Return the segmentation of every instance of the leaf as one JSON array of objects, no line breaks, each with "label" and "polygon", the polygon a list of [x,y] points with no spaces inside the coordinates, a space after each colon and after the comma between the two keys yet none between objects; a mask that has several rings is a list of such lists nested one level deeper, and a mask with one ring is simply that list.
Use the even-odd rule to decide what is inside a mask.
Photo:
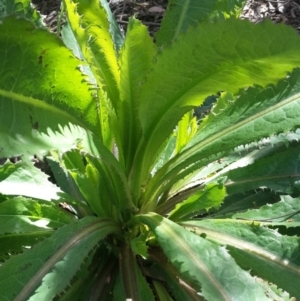
[{"label": "leaf", "polygon": [[74,199],[81,202],[85,202],[85,200],[80,191],[74,180],[68,171],[60,165],[59,161],[54,158],[54,156],[52,157],[48,156],[47,158],[47,162],[48,162],[56,182],[62,191],[63,191],[69,195]]},{"label": "leaf", "polygon": [[[223,22],[219,22],[214,24],[206,23],[190,29],[170,46],[165,47],[163,51],[157,56],[157,60],[153,70],[148,76],[146,81],[141,89],[139,114],[145,138],[139,145],[140,152],[135,159],[135,167],[137,171],[137,181],[144,183],[157,150],[164,140],[169,136],[176,124],[184,113],[201,104],[207,96],[221,90],[236,93],[239,87],[249,86],[255,83],[265,85],[271,82],[275,82],[286,74],[286,72],[298,64],[300,42],[296,33],[291,29],[284,26],[275,26],[269,22],[254,25],[249,22],[235,19],[230,19]],[[226,132],[233,132],[238,126],[234,124],[204,142],[199,144],[200,134],[195,136],[185,148],[194,145],[190,150],[182,153],[182,161],[188,157],[186,164],[196,159],[190,154],[195,154],[195,148],[200,151],[204,145],[218,137],[218,152],[223,146],[221,139],[227,140]],[[274,111],[281,112],[283,105],[294,106],[296,100],[292,97],[273,107]],[[280,129],[291,129],[294,125],[288,124],[293,119],[288,117],[286,126],[280,126]],[[262,127],[271,135],[272,128]],[[278,48],[278,38],[284,41]],[[243,129],[243,139],[246,140]],[[269,118],[265,121],[270,123]],[[257,118],[262,115],[258,113]],[[257,123],[260,129],[261,124]],[[164,81],[159,80],[164,77]],[[245,125],[246,120],[241,125]],[[199,134],[203,131],[199,129]]]},{"label": "leaf", "polygon": [[265,221],[269,221],[277,225],[277,222],[288,221],[292,222],[297,221],[295,222],[300,222],[300,198],[293,198],[287,195],[283,196],[285,195],[281,196],[280,195],[281,201],[274,204],[267,204],[263,206],[258,209],[249,210],[243,213],[237,213],[232,216],[232,218],[241,219],[260,221],[264,222]]},{"label": "leaf", "polygon": [[47,136],[60,136],[56,132],[64,131],[70,122],[94,130],[98,127],[98,117],[94,105],[94,99],[90,90],[90,84],[85,81],[85,77],[78,69],[80,61],[73,57],[70,51],[64,48],[62,42],[55,36],[43,30],[37,29],[29,22],[25,20],[9,17],[4,19],[0,26],[0,56],[3,58],[0,63],[0,69],[2,73],[0,83],[0,104],[2,108],[0,118],[0,144],[1,156],[11,156],[30,153],[37,154],[43,153],[43,150],[58,146],[62,147],[70,141],[74,144],[79,137],[69,137],[64,143],[56,144]]},{"label": "leaf", "polygon": [[160,28],[156,35],[157,43],[158,46],[169,43],[170,42],[178,37],[179,33],[187,30],[190,25],[195,25],[199,22],[203,21],[212,11],[218,0],[206,0],[202,1],[194,0],[170,0],[168,3],[168,7]]},{"label": "leaf", "polygon": [[280,201],[280,196],[273,191],[265,189],[264,190],[254,191],[249,191],[235,194],[227,196],[224,201],[219,211],[209,215],[213,218],[223,217],[222,218],[230,217],[234,214],[243,212],[249,209],[255,209],[267,204],[272,204]]},{"label": "leaf", "polygon": [[139,92],[141,83],[144,79],[145,76],[152,66],[153,59],[156,52],[156,48],[150,36],[149,35],[147,27],[143,25],[140,21],[134,18],[131,18],[128,24],[126,38],[122,48],[121,47],[119,60],[120,68],[120,94],[121,100],[118,106],[118,118],[123,126],[118,129],[121,134],[122,144],[126,165],[127,174],[129,173],[135,152],[135,150],[141,136],[141,124],[137,117],[137,109],[139,105]]},{"label": "leaf", "polygon": [[42,19],[39,13],[32,7],[31,2],[30,0],[11,0],[7,1],[2,1],[0,4],[0,19],[2,19],[7,16],[12,14],[20,16],[30,20],[36,25],[40,27],[45,27],[42,21]]},{"label": "leaf", "polygon": [[[55,36],[43,30],[36,29],[30,22],[20,19],[16,23],[16,19],[12,17],[8,17],[2,21],[0,34],[1,56],[6,59],[1,60],[1,65],[2,75],[0,83],[0,92],[1,98],[6,114],[1,116],[3,125],[5,120],[17,120],[15,115],[11,116],[7,112],[16,112],[8,107],[19,105],[19,108],[23,107],[27,113],[21,120],[26,120],[25,124],[20,122],[21,126],[26,126],[36,130],[45,130],[48,126],[53,130],[58,129],[57,123],[62,119],[79,124],[84,124],[94,130],[97,123],[97,115],[92,105],[93,99],[88,83],[84,83],[84,77],[78,69],[80,62],[74,58],[69,50],[64,48],[62,42]],[[10,125],[9,133],[13,131],[18,133],[18,129],[14,129],[19,123],[6,122]],[[34,110],[27,108],[28,105],[35,106],[36,109],[44,113],[39,117]],[[55,113],[56,119],[51,119],[51,114]],[[18,74],[18,76],[12,80],[13,74]]]},{"label": "leaf", "polygon": [[[44,218],[48,220],[48,224],[50,228],[58,227],[58,225],[62,226],[71,222],[75,221],[75,216],[60,208],[57,202],[52,202],[35,199],[32,199],[19,196],[10,198],[6,201],[0,203],[0,209],[1,215],[10,216],[25,216],[31,218]],[[55,222],[55,226],[50,225]]]},{"label": "leaf", "polygon": [[37,218],[22,216],[6,216],[1,213],[0,218],[1,225],[0,236],[0,259],[5,259],[17,253],[22,253],[25,248],[29,248],[34,245],[48,237],[52,235],[54,231],[52,227],[60,227],[64,225],[64,224],[44,218]]},{"label": "leaf", "polygon": [[146,280],[142,274],[137,264],[135,256],[129,245],[125,245],[122,249],[119,257],[120,267],[120,272],[124,291],[125,289],[126,299],[138,301],[148,300],[153,301],[155,300],[152,292]]},{"label": "leaf", "polygon": [[300,164],[299,147],[297,148],[290,148],[283,152],[279,152],[269,157],[261,159],[250,165],[243,168],[234,169],[223,175],[227,178],[225,185],[227,190],[230,194],[257,188],[260,187],[267,187],[275,191],[279,192],[292,193],[295,182],[300,180]]},{"label": "leaf", "polygon": [[[204,189],[200,189],[187,199],[183,201],[179,196],[178,200],[175,196],[172,200],[172,198],[167,201],[162,205],[157,207],[156,212],[165,214],[171,212],[170,213],[169,216],[170,219],[174,221],[185,220],[197,215],[202,209],[207,211],[212,208],[218,208],[223,201],[226,195],[226,191],[223,185],[211,183],[207,185]],[[175,205],[176,204],[175,210],[173,209]]]},{"label": "leaf", "polygon": [[[80,266],[93,248],[106,236],[110,233],[117,233],[121,230],[115,223],[107,219],[100,219],[93,217],[87,217],[76,222],[66,226],[56,231],[51,237],[27,251],[6,261],[0,268],[0,295],[3,300],[27,300],[34,290],[40,285],[34,296],[29,300],[48,300],[65,289],[69,285],[72,278],[80,268]],[[43,284],[39,284],[43,279]]]},{"label": "leaf", "polygon": [[[244,145],[246,151],[248,142],[251,148],[255,148],[264,147],[265,141],[269,146],[273,144],[284,143],[288,144],[294,139],[298,140],[298,134],[293,138],[293,133],[290,138],[281,138],[286,135],[271,137],[281,132],[291,130],[299,126],[297,110],[299,104],[300,70],[296,69],[288,78],[281,81],[275,87],[271,85],[265,88],[255,87],[249,88],[245,91],[241,90],[238,97],[234,97],[228,93],[223,95],[218,101],[211,113],[200,125],[196,134],[181,153],[166,164],[155,176],[152,181],[151,185],[171,182],[175,183],[193,171],[202,167],[213,161],[220,159],[235,147],[239,146],[242,151]],[[270,140],[264,141],[263,138],[271,136]],[[266,150],[272,151],[271,147]],[[256,142],[262,139],[260,143]],[[220,150],[224,151],[223,155]]]},{"label": "leaf", "polygon": [[119,51],[123,44],[124,40],[124,38],[120,29],[119,25],[115,19],[114,15],[111,10],[108,2],[106,1],[108,0],[100,0],[100,2],[102,6],[105,10],[107,15],[108,20],[110,24],[110,29],[109,31],[111,34],[117,54],[119,53]]},{"label": "leaf", "polygon": [[160,277],[166,282],[169,289],[172,293],[172,295],[175,299],[179,301],[183,300],[200,301],[204,301],[204,298],[198,294],[196,290],[188,283],[183,280],[182,278],[178,277],[178,273],[174,266],[171,264],[161,250],[151,249],[150,258],[154,260],[156,264],[151,267],[151,271],[155,273],[154,279],[160,279]]},{"label": "leaf", "polygon": [[14,164],[13,164],[8,161],[2,166],[0,166],[0,191],[2,194],[13,195],[20,195],[49,201],[53,199],[59,199],[58,193],[62,191],[55,185],[48,181],[48,176],[35,167],[31,163],[27,163],[20,161]]},{"label": "leaf", "polygon": [[165,254],[181,275],[185,278],[193,282],[193,287],[199,291],[201,286],[203,296],[208,300],[226,300],[231,301],[234,297],[237,300],[271,300],[265,296],[263,291],[251,276],[237,265],[224,247],[220,247],[217,245],[184,229],[175,223],[154,213],[142,215],[134,217],[139,221],[147,224],[154,233]]},{"label": "leaf", "polygon": [[64,2],[68,19],[77,42],[87,63],[91,68],[97,80],[98,86],[105,91],[116,109],[119,98],[119,93],[118,89],[119,85],[119,68],[117,62],[116,52],[110,32],[110,25],[108,21],[106,11],[97,0],[88,1],[84,0],[79,1],[77,0],[65,0]]},{"label": "leaf", "polygon": [[229,248],[230,252],[239,265],[246,269],[251,268],[252,272],[257,275],[274,283],[288,292],[295,297],[299,297],[300,293],[300,267],[300,261],[299,254],[300,240],[298,237],[286,236],[279,234],[278,231],[272,230],[262,226],[257,222],[250,222],[234,220],[205,220],[201,221],[193,221],[182,223],[183,226],[187,226],[195,232],[199,234],[205,234],[207,238],[221,244],[225,244]]}]

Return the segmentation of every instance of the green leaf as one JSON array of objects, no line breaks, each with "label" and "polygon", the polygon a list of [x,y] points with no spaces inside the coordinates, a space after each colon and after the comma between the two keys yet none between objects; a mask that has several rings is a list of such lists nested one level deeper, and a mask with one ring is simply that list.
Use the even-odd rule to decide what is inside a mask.
[{"label": "green leaf", "polygon": [[[271,136],[273,135],[294,129],[299,126],[298,120],[297,109],[299,105],[300,74],[300,70],[296,69],[288,78],[281,81],[275,87],[271,85],[265,88],[255,87],[249,88],[245,91],[241,90],[238,97],[234,97],[227,93],[220,98],[209,116],[202,121],[196,134],[181,153],[167,163],[155,176],[152,181],[151,186],[156,184],[167,183],[172,179],[170,183],[175,183],[193,171],[202,167],[213,161],[221,158],[235,147],[240,146],[236,151],[237,155],[240,149],[243,153],[243,148],[248,149],[247,144],[251,143],[250,148],[263,148],[261,152],[257,151],[253,153],[254,158],[249,158],[253,162],[255,157],[265,155],[272,152],[272,144],[284,144],[288,145],[293,139],[298,140],[298,134],[291,134],[291,138],[288,134],[283,140],[283,135],[276,137]],[[270,146],[264,150],[264,143]],[[265,141],[263,137],[271,137]],[[257,143],[260,139],[262,139],[261,143]],[[223,155],[220,150],[224,151]]]},{"label": "green leaf", "polygon": [[136,237],[133,238],[130,243],[131,248],[134,253],[143,257],[144,258],[148,258],[148,248],[146,244],[147,234],[147,233],[143,234],[140,234],[140,236]]},{"label": "green leaf", "polygon": [[2,19],[7,16],[12,14],[20,16],[30,20],[36,25],[40,27],[44,27],[40,14],[32,7],[31,2],[30,0],[5,0],[0,2],[0,19]]},{"label": "green leaf", "polygon": [[232,218],[240,219],[253,220],[261,222],[268,221],[272,222],[272,224],[277,224],[277,222],[288,221],[291,223],[296,222],[300,222],[300,198],[293,198],[287,195],[285,196],[280,196],[281,201],[274,204],[267,204],[263,206],[258,209],[249,210],[245,212],[241,213],[237,213],[232,216]]},{"label": "green leaf", "polygon": [[44,218],[37,218],[22,216],[8,216],[1,213],[0,218],[1,225],[0,236],[0,259],[5,259],[11,254],[22,253],[26,247],[28,248],[36,244],[40,241],[52,235],[54,231],[52,227],[60,227],[64,225],[64,224]]},{"label": "green leaf", "polygon": [[147,27],[135,18],[131,18],[128,24],[126,38],[123,47],[121,48],[119,61],[120,67],[120,94],[121,100],[118,106],[119,117],[122,127],[118,129],[121,134],[122,144],[126,165],[127,173],[129,173],[129,169],[132,165],[133,159],[137,145],[141,136],[141,127],[140,122],[137,117],[137,109],[139,105],[139,91],[141,83],[147,73],[152,66],[154,56],[156,52],[156,48],[150,36],[149,35]]},{"label": "green leaf", "polygon": [[48,156],[47,158],[47,162],[48,162],[56,182],[60,189],[69,195],[74,199],[80,202],[84,202],[85,200],[74,180],[68,171],[64,168],[63,167],[58,160],[56,160],[54,156],[52,157]]},{"label": "green leaf", "polygon": [[181,278],[178,277],[178,273],[174,266],[169,262],[167,258],[160,249],[152,249],[150,254],[150,258],[154,260],[156,264],[151,267],[151,271],[155,273],[153,278],[160,279],[166,282],[175,300],[182,301],[180,300],[204,301],[204,298],[198,294],[196,290],[192,287],[190,283],[188,283]]},{"label": "green leaf", "polygon": [[154,233],[165,254],[181,275],[193,282],[193,287],[199,291],[201,286],[203,296],[208,300],[226,300],[231,301],[234,297],[237,300],[269,300],[255,280],[250,274],[242,270],[234,261],[223,246],[221,247],[186,230],[175,223],[167,219],[153,213],[136,216],[137,220],[147,224]]},{"label": "green leaf", "polygon": [[[141,89],[140,102],[140,118],[145,137],[139,146],[139,153],[135,159],[135,167],[137,171],[137,183],[144,182],[155,157],[157,150],[164,140],[168,137],[183,114],[203,102],[207,95],[211,95],[218,91],[223,90],[235,93],[239,87],[248,86],[255,83],[265,85],[271,82],[275,82],[286,74],[286,72],[298,64],[300,43],[298,35],[291,29],[284,26],[274,26],[270,21],[255,25],[247,21],[230,19],[225,21],[212,24],[206,23],[190,29],[171,45],[166,47],[157,57],[157,61],[152,72],[148,76]],[[213,136],[201,143],[195,144],[200,141],[201,134],[195,136],[188,145],[197,145],[188,151],[183,152],[180,158],[188,164],[196,159],[190,155],[195,153],[195,149],[202,150],[203,146],[218,139],[218,152],[223,146],[221,139],[228,143],[226,133],[232,132],[237,129],[238,124],[231,124],[231,126],[218,133],[217,137]],[[276,109],[281,112],[283,105],[294,106],[296,99],[292,97],[275,106],[271,109],[266,109],[265,114],[270,111],[270,117]],[[280,129],[286,128],[291,129],[293,125],[280,125]],[[239,125],[250,125],[251,117],[246,124],[246,120]],[[271,135],[272,128],[262,127]],[[278,38],[284,42],[278,48]],[[240,135],[245,140],[244,129]],[[292,118],[287,118],[286,124],[291,122]],[[257,119],[263,114],[256,114]],[[211,153],[211,147],[207,152]],[[296,114],[294,109],[292,115]],[[159,80],[163,77],[164,81]],[[268,118],[266,122],[270,123]]]},{"label": "green leaf", "polygon": [[182,223],[183,226],[187,226],[195,232],[199,234],[205,234],[207,238],[221,244],[225,244],[229,248],[230,252],[234,258],[243,268],[247,269],[251,268],[252,272],[257,275],[274,283],[296,297],[300,296],[300,260],[299,253],[300,239],[297,237],[285,236],[278,233],[278,231],[272,230],[262,226],[257,222],[251,222],[232,220],[205,220],[201,221],[193,221]]},{"label": "green leaf", "polygon": [[[78,124],[84,124],[94,130],[97,124],[97,114],[93,105],[93,99],[92,94],[89,90],[89,84],[84,81],[84,77],[78,69],[80,61],[74,58],[69,50],[63,47],[62,43],[56,36],[45,31],[37,29],[29,22],[25,20],[8,17],[2,21],[0,34],[1,56],[6,59],[1,60],[1,65],[2,75],[0,83],[0,91],[2,106],[7,107],[6,114],[1,116],[2,123],[6,122],[10,127],[8,132],[15,132],[19,133],[18,128],[13,128],[21,124],[34,130],[45,130],[48,126],[53,130],[58,129],[58,121],[68,119],[69,122],[74,122]],[[11,122],[18,119],[16,115],[9,116],[8,112],[17,112],[23,107],[24,124],[19,121],[14,123]],[[44,112],[40,116],[28,106],[33,106],[39,111]],[[10,109],[8,109],[13,106],[19,106],[18,111]],[[19,74],[15,79],[12,74]],[[56,119],[53,120],[53,114],[54,112]],[[9,118],[13,121],[8,122]]]},{"label": "green leaf", "polygon": [[223,218],[230,217],[234,214],[243,212],[249,209],[254,209],[258,208],[267,204],[272,204],[280,201],[280,196],[273,191],[268,190],[264,189],[257,192],[255,191],[249,191],[241,193],[230,195],[226,197],[219,211],[210,215],[210,217],[214,218],[223,217]]},{"label": "green leaf", "polygon": [[195,0],[169,0],[168,3],[168,7],[160,28],[156,35],[157,43],[158,46],[161,46],[162,44],[166,44],[178,37],[179,33],[187,30],[190,25],[195,25],[199,22],[203,21],[212,11],[218,0],[205,0],[201,1]]},{"label": "green leaf", "polygon": [[38,169],[34,167],[31,163],[27,163],[20,161],[14,164],[8,161],[2,166],[0,166],[0,193],[10,195],[19,195],[46,200],[50,201],[50,200],[59,198],[58,193],[62,191],[56,186],[52,183],[48,181],[48,176]]},{"label": "green leaf", "polygon": [[135,256],[129,245],[125,245],[122,249],[119,259],[120,265],[120,272],[124,290],[126,295],[126,299],[138,301],[148,300],[153,301],[155,300],[152,292],[146,280],[142,274],[137,264]]},{"label": "green leaf", "polygon": [[203,210],[207,211],[212,208],[218,209],[220,205],[223,201],[226,195],[226,191],[224,185],[216,184],[210,183],[205,188],[200,190],[186,200],[184,201],[175,198],[171,199],[166,202],[161,206],[157,207],[157,212],[159,213],[161,212],[166,213],[170,211],[165,207],[174,208],[175,203],[177,203],[176,207],[170,212],[169,218],[174,221],[185,220],[197,215],[197,214]]},{"label": "green leaf", "polygon": [[187,112],[179,122],[176,131],[176,137],[177,135],[176,144],[176,154],[180,152],[181,150],[195,134],[197,130],[197,121],[195,117],[194,118],[192,112]]},{"label": "green leaf", "polygon": [[[74,221],[75,220],[75,216],[60,208],[57,202],[52,202],[35,199],[32,199],[18,196],[18,197],[11,198],[4,202],[0,203],[0,209],[1,215],[10,216],[25,216],[31,218],[44,218],[49,221],[48,226],[52,228],[64,225]],[[52,226],[52,222],[56,224]]]},{"label": "green leaf", "polygon": [[39,285],[35,295],[32,296],[30,300],[48,300],[65,289],[69,285],[71,280],[78,270],[91,250],[104,238],[111,233],[117,233],[121,230],[115,223],[108,219],[100,219],[93,217],[87,217],[76,222],[61,228],[54,233],[51,237],[27,251],[6,261],[0,268],[0,295],[3,300],[26,300]]},{"label": "green leaf", "polygon": [[110,32],[110,25],[108,21],[106,11],[97,0],[88,1],[84,0],[79,1],[65,0],[64,3],[69,22],[78,44],[86,61],[91,68],[97,80],[98,86],[104,90],[108,95],[108,97],[112,102],[115,109],[119,99],[119,93],[118,89],[119,85],[119,68],[117,63],[117,59],[113,41]]},{"label": "green leaf", "polygon": [[124,38],[121,32],[119,25],[115,19],[114,15],[111,10],[108,2],[106,1],[108,0],[100,0],[100,2],[102,6],[105,10],[107,15],[108,20],[110,24],[110,31],[114,44],[117,53],[118,55],[119,51],[123,44],[124,40]]},{"label": "green leaf", "polygon": [[30,153],[43,154],[43,150],[65,145],[71,140],[76,144],[76,139],[81,137],[71,137],[62,143],[57,139],[60,143],[56,144],[47,136],[59,136],[71,122],[75,124],[84,126],[94,131],[98,126],[98,116],[93,104],[94,100],[89,83],[85,82],[85,77],[78,69],[80,61],[73,57],[70,51],[63,47],[63,43],[55,36],[43,30],[37,29],[29,22],[25,20],[9,17],[4,19],[0,26],[0,56],[3,58],[0,63],[0,69],[2,73],[0,83],[0,104],[2,108],[0,115],[0,144],[1,156],[11,156]]},{"label": "green leaf", "polygon": [[223,175],[227,178],[225,185],[227,190],[231,194],[261,187],[267,187],[275,191],[279,192],[292,193],[295,182],[300,180],[300,154],[299,156],[300,149],[299,148],[289,148],[283,152],[279,152],[269,157],[259,160],[254,163],[243,168],[234,169]]}]

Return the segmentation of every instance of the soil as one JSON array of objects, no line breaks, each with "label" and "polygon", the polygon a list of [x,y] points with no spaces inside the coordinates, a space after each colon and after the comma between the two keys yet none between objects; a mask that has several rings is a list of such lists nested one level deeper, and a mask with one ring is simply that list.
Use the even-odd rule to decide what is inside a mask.
[{"label": "soil", "polygon": [[[134,15],[146,25],[149,29],[150,34],[154,36],[155,32],[159,29],[161,21],[167,8],[168,0],[108,0],[111,9],[114,14],[117,21],[122,30],[126,33],[126,29],[129,17]],[[300,33],[300,0],[247,0],[241,16],[242,19],[247,19],[254,23],[258,23],[267,18],[271,19],[275,23],[284,23],[293,27]],[[37,9],[42,15],[46,15],[44,21],[51,31],[57,31],[57,16],[59,15],[61,4],[61,0],[32,0],[32,2]]]}]

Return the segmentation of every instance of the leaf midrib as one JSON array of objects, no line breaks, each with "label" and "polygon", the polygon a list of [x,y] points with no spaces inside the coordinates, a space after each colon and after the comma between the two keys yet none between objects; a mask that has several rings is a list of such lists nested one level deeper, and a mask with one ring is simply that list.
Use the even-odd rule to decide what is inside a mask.
[{"label": "leaf midrib", "polygon": [[47,103],[41,100],[31,97],[26,96],[10,91],[6,91],[2,89],[0,89],[0,96],[10,99],[14,102],[12,103],[15,104],[14,100],[15,101],[33,106],[35,108],[43,109],[44,110],[63,117],[67,119],[68,122],[76,124],[82,127],[85,127],[82,122],[69,113],[65,111]]},{"label": "leaf midrib", "polygon": [[[194,224],[191,222],[182,223],[182,226],[190,228],[195,232],[200,234],[205,233],[208,239],[210,239],[220,244],[230,245],[231,246],[253,254],[254,255],[261,258],[280,266],[282,268],[287,269],[292,272],[300,276],[300,268],[289,260],[280,258],[279,256],[268,250],[261,248],[261,247],[237,237],[231,236],[227,233],[218,231]],[[253,220],[248,223],[253,223]]]}]

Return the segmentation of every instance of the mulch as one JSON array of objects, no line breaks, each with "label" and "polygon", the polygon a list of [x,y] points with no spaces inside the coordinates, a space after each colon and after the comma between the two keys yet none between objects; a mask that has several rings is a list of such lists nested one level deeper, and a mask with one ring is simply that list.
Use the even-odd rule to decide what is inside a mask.
[{"label": "mulch", "polygon": [[[167,7],[168,0],[108,0],[110,7],[119,25],[124,32],[126,32],[129,17],[135,15],[141,22],[147,26],[151,35],[154,36],[155,33],[159,28]],[[241,16],[242,19],[247,19],[254,23],[258,23],[267,18],[271,19],[275,23],[284,23],[293,27],[300,33],[300,0],[247,0]],[[61,6],[61,0],[32,0],[32,2],[39,12],[45,16],[44,22],[49,27],[51,31],[57,31],[57,19]]]},{"label": "mulch", "polygon": [[266,19],[271,19],[275,23],[283,23],[291,26],[296,29],[300,35],[300,0],[248,0],[244,8],[241,18],[247,19],[254,23],[258,23]]}]

